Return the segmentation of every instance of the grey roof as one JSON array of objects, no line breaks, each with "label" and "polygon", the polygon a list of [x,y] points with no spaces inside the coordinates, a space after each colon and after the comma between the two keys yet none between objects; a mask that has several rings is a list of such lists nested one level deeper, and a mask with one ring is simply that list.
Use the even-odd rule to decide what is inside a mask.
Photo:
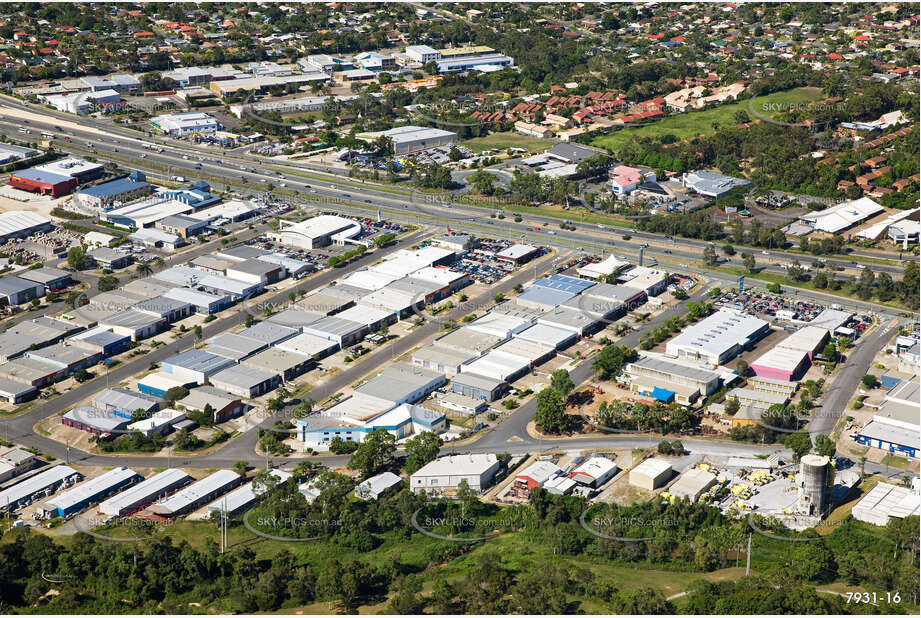
[{"label": "grey roof", "polygon": [[232,270],[254,275],[262,276],[266,276],[277,271],[282,268],[280,265],[256,259],[248,259],[243,261],[233,263],[228,267],[228,271]]},{"label": "grey roof", "polygon": [[214,384],[230,384],[245,388],[253,388],[267,381],[272,380],[280,376],[278,372],[264,370],[250,365],[232,365],[211,376],[210,381]]},{"label": "grey roof", "polygon": [[238,361],[265,348],[267,344],[263,342],[231,333],[226,333],[217,336],[210,340],[208,351],[221,356]]},{"label": "grey roof", "polygon": [[[252,503],[259,494],[263,493],[264,487],[257,487],[254,482],[250,482],[212,502],[208,507],[209,511],[232,513]],[[276,478],[280,484],[293,476],[289,473],[279,469],[271,469],[268,473]]]},{"label": "grey roof", "polygon": [[566,143],[557,143],[546,152],[566,159],[572,163],[578,163],[589,157],[598,155],[599,152],[579,145]]},{"label": "grey roof", "polygon": [[134,310],[129,310],[121,313],[116,313],[99,320],[99,324],[110,326],[118,326],[138,330],[143,329],[159,322],[162,318],[156,317],[149,314]]},{"label": "grey roof", "polygon": [[706,383],[720,376],[717,372],[691,366],[685,364],[648,356],[643,356],[632,363],[632,365],[667,374],[675,375]]},{"label": "grey roof", "polygon": [[300,329],[319,320],[324,314],[309,311],[295,307],[291,307],[282,311],[267,318],[264,322],[267,322],[284,326]]},{"label": "grey roof", "polygon": [[306,329],[312,332],[321,332],[339,337],[343,337],[366,328],[366,325],[356,322],[332,316],[327,316],[309,325]]},{"label": "grey roof", "polygon": [[549,307],[556,307],[569,300],[575,297],[576,293],[532,285],[514,299],[517,302],[527,302],[540,304]]},{"label": "grey roof", "polygon": [[188,228],[202,227],[207,224],[207,222],[180,214],[166,216],[157,223],[161,225],[174,228],[190,229]]},{"label": "grey roof", "polygon": [[357,495],[368,494],[377,496],[387,489],[396,485],[402,481],[401,477],[391,472],[385,472],[369,478],[356,486],[355,491]]},{"label": "grey roof", "polygon": [[104,473],[54,497],[45,503],[45,507],[58,508],[66,512],[82,503],[87,502],[101,494],[104,494],[121,485],[138,475],[134,470],[124,467],[116,467]]},{"label": "grey roof", "polygon": [[0,277],[0,295],[5,296],[21,293],[28,290],[34,289],[38,287],[43,289],[43,286],[33,281],[30,281],[11,275]]},{"label": "grey roof", "polygon": [[246,245],[237,245],[237,246],[222,250],[218,255],[233,258],[239,261],[253,259],[266,254],[270,251],[255,247]]},{"label": "grey roof", "polygon": [[164,400],[144,393],[137,392],[122,388],[112,388],[103,390],[94,397],[92,401],[94,407],[104,410],[111,409],[121,410],[132,412],[138,409],[151,410],[164,403]]},{"label": "grey roof", "polygon": [[748,180],[736,178],[703,170],[699,170],[690,172],[686,175],[687,181],[694,189],[701,193],[720,194],[727,192],[735,187],[742,186],[747,186],[752,183]]},{"label": "grey roof", "polygon": [[466,372],[455,375],[451,380],[452,384],[456,383],[463,385],[481,389],[491,391],[504,384],[504,381],[499,379],[480,375],[480,374]]},{"label": "grey roof", "polygon": [[131,422],[130,419],[115,415],[114,413],[101,410],[88,406],[79,406],[64,414],[63,418],[76,421],[103,432],[111,432],[121,429]]},{"label": "grey roof", "polygon": [[191,303],[161,295],[150,299],[139,302],[135,305],[135,309],[160,315],[188,308],[191,308]]},{"label": "grey roof", "polygon": [[179,404],[184,407],[192,409],[203,410],[208,403],[217,411],[232,403],[240,400],[239,396],[227,392],[209,385],[204,385],[193,388],[189,390],[189,395],[182,399]]},{"label": "grey roof", "polygon": [[479,353],[486,351],[502,340],[500,337],[471,330],[468,328],[460,328],[442,337],[435,340],[435,344],[443,347],[460,350],[467,350]]},{"label": "grey roof", "polygon": [[70,273],[56,268],[48,267],[41,267],[41,268],[26,270],[19,273],[19,277],[26,280],[38,283],[45,284],[60,279],[70,277]]},{"label": "grey roof", "polygon": [[169,468],[131,487],[100,503],[99,508],[101,512],[109,514],[120,513],[125,510],[148,501],[160,495],[163,491],[180,483],[186,483],[193,478],[182,470]]},{"label": "grey roof", "polygon": [[[329,293],[325,290],[315,294],[311,294],[298,302],[297,307],[309,312],[319,314],[325,316],[339,311],[354,305],[357,298],[347,295],[336,293]],[[368,291],[364,290],[362,296],[366,295]],[[328,291],[334,288],[327,288]]]},{"label": "grey roof", "polygon": [[191,349],[163,361],[164,365],[168,364],[194,371],[206,373],[216,371],[233,363],[233,361],[224,357],[199,349]]},{"label": "grey roof", "polygon": [[896,399],[908,401],[917,404],[921,403],[921,384],[910,380],[903,380],[891,389],[886,396],[887,399]]},{"label": "grey roof", "polygon": [[202,479],[160,502],[150,507],[151,511],[170,515],[179,514],[190,508],[205,496],[229,487],[238,482],[241,478],[237,473],[231,470],[219,470]]},{"label": "grey roof", "polygon": [[275,348],[268,348],[243,361],[242,365],[250,367],[254,367],[276,372],[281,373],[294,368],[312,359],[309,356]]},{"label": "grey roof", "polygon": [[914,431],[879,421],[872,421],[857,433],[861,436],[876,440],[880,440],[894,444],[911,447],[915,449],[921,449],[921,435],[918,431]]},{"label": "grey roof", "polygon": [[99,261],[105,262],[109,262],[128,257],[131,255],[114,249],[106,247],[102,247],[91,250],[89,254],[91,257]]},{"label": "grey roof", "polygon": [[414,278],[410,276],[399,279],[387,285],[382,289],[390,289],[405,292],[412,294],[415,299],[420,299],[421,297],[441,290],[445,286],[433,282]]},{"label": "grey roof", "polygon": [[417,360],[432,362],[443,365],[460,365],[474,357],[470,352],[466,352],[448,347],[433,344],[419,349],[412,353],[412,359]]},{"label": "grey roof", "polygon": [[268,345],[273,345],[299,334],[299,330],[282,325],[268,322],[261,322],[236,333],[236,334],[242,337],[262,342]]},{"label": "grey roof", "polygon": [[67,465],[58,465],[41,472],[0,492],[0,504],[4,509],[7,504],[13,505],[24,498],[28,498],[35,493],[80,473]]},{"label": "grey roof", "polygon": [[28,384],[0,376],[0,393],[1,393],[7,396],[19,397],[36,390],[37,388]]},{"label": "grey roof", "polygon": [[412,392],[440,380],[442,384],[445,380],[444,376],[440,373],[402,363],[398,363],[387,367],[376,376],[355,389],[355,392],[373,396],[390,401],[402,399]]}]

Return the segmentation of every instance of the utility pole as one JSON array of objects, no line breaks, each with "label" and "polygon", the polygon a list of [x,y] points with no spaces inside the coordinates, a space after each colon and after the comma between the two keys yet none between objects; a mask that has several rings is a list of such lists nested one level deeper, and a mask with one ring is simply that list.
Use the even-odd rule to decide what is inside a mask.
[{"label": "utility pole", "polygon": [[750,567],[751,547],[752,533],[749,534],[746,556],[746,576],[749,576],[750,571]]}]

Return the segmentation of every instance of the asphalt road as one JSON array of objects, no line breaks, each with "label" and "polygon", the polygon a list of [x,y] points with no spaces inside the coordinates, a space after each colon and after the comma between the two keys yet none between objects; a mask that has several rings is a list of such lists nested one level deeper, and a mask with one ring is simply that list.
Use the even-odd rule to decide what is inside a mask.
[{"label": "asphalt road", "polygon": [[[408,195],[405,189],[390,190],[352,179],[341,179],[342,171],[315,164],[291,163],[201,147],[164,138],[149,138],[135,131],[96,120],[79,119],[108,134],[104,139],[93,131],[67,128],[62,132],[75,136],[72,144],[58,140],[55,145],[63,150],[92,143],[99,157],[115,156],[135,158],[131,165],[140,169],[148,169],[151,162],[168,167],[170,175],[183,175],[189,179],[201,174],[226,178],[232,172],[232,181],[239,190],[240,179],[246,179],[243,191],[261,191],[271,184],[284,183],[300,197],[335,209],[350,201],[372,211],[378,207],[408,211],[443,220],[460,222],[478,217],[483,221],[491,221],[482,215],[492,213],[492,207],[449,206],[450,195]],[[496,222],[496,227],[507,230],[517,238],[522,234],[540,237],[558,244],[568,241],[571,247],[595,245],[610,252],[625,251],[635,253],[643,243],[654,243],[647,250],[647,255],[672,260],[699,261],[708,242],[683,238],[674,244],[664,242],[662,234],[631,232],[631,241],[625,241],[620,237],[626,229],[599,229],[595,225],[575,223],[577,231],[554,230],[556,239],[527,229],[536,226],[558,226],[559,219],[528,214],[522,223],[516,224],[510,220]],[[814,258],[776,250],[770,250],[771,256],[764,256],[761,249],[747,248],[752,251],[761,267],[770,272],[785,273],[785,269],[778,265],[797,259],[805,265]],[[31,120],[27,126],[34,131],[46,130],[60,133],[55,127],[64,122],[73,123],[75,117],[52,111],[53,118],[41,121]],[[8,97],[0,97],[2,105],[48,116],[49,109],[37,108]],[[20,121],[13,117],[6,117],[0,121],[0,129],[17,139],[38,137],[17,135]],[[291,171],[306,168],[322,174],[329,180],[307,179]],[[896,266],[873,265],[874,270],[899,275],[902,269]],[[857,274],[850,260],[828,259],[828,264],[836,264]],[[146,150],[140,144],[142,140],[165,148],[164,154]],[[265,170],[268,165],[286,172],[279,174]],[[734,256],[733,263],[740,268],[742,259]],[[508,172],[493,170],[504,175]],[[736,247],[739,252],[746,248]]]},{"label": "asphalt road", "polygon": [[[67,447],[59,442],[33,432],[33,426],[41,420],[70,408],[106,387],[107,383],[117,383],[179,352],[193,347],[197,340],[194,336],[188,335],[152,350],[144,355],[125,362],[95,379],[85,383],[41,404],[21,415],[3,422],[3,435],[6,439],[34,448],[63,459],[67,454]],[[287,303],[289,292],[302,290],[311,291],[320,288],[345,275],[367,265],[396,250],[413,244],[425,235],[421,230],[382,250],[369,252],[354,260],[345,267],[326,270],[284,291],[259,297],[257,302],[272,304]],[[73,449],[69,449],[71,461],[79,461],[88,465],[128,465],[125,461],[131,461],[131,465],[149,465],[151,457],[127,457],[97,456]],[[202,339],[209,339],[244,322],[248,313],[243,307],[231,315],[202,326]],[[210,465],[202,459],[200,467],[213,467],[214,463],[209,459]]]},{"label": "asphalt road", "polygon": [[822,406],[814,412],[808,425],[808,430],[811,435],[822,434],[829,435],[846,409],[850,399],[860,385],[861,378],[868,373],[871,364],[876,355],[882,350],[892,336],[893,323],[886,319],[874,332],[859,339],[856,345],[847,352],[844,365],[824,395]]}]

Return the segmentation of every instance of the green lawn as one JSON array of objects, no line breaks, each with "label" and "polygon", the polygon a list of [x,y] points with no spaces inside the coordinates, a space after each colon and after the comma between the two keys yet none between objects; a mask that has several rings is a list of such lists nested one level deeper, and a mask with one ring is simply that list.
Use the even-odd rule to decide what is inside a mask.
[{"label": "green lawn", "polygon": [[758,118],[749,110],[754,108],[762,117],[774,115],[763,110],[772,103],[788,106],[823,99],[824,95],[819,87],[804,87],[757,97],[753,100],[743,99],[735,103],[698,111],[689,112],[665,118],[657,122],[631,129],[620,129],[593,139],[592,145],[616,152],[632,139],[640,137],[659,137],[671,134],[681,140],[712,132],[714,122],[723,127],[737,124],[733,116],[740,110],[745,111],[753,121]]},{"label": "green lawn", "polygon": [[496,149],[521,148],[526,149],[530,152],[537,152],[545,150],[557,142],[552,140],[531,137],[509,132],[510,133],[496,133],[481,137],[473,138],[460,143],[475,152],[481,152],[485,150]]}]

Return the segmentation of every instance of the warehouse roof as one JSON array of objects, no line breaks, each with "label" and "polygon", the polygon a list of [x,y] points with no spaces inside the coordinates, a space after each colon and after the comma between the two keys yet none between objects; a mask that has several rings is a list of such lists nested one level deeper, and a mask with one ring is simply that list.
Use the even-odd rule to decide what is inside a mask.
[{"label": "warehouse roof", "polygon": [[460,365],[472,358],[471,353],[440,345],[434,344],[416,350],[412,355],[413,360],[435,363],[441,365],[449,366]]},{"label": "warehouse roof", "polygon": [[651,458],[645,460],[632,469],[631,473],[636,472],[640,474],[643,474],[651,478],[655,478],[665,472],[671,470],[671,464],[667,461],[660,459]]},{"label": "warehouse roof", "polygon": [[514,260],[521,259],[537,251],[537,247],[524,244],[513,244],[508,247],[496,253],[494,257],[502,259],[502,258]]},{"label": "warehouse roof", "polygon": [[453,136],[456,137],[456,133],[433,128],[407,125],[382,131],[359,133],[356,137],[363,140],[372,141],[381,136],[385,136],[389,138],[397,145],[406,143],[430,141]]},{"label": "warehouse roof", "polygon": [[300,329],[317,321],[326,314],[306,310],[295,307],[290,307],[282,311],[267,318],[265,321],[271,323],[298,329]]},{"label": "warehouse roof", "polygon": [[579,475],[586,476],[594,481],[598,479],[603,478],[618,467],[613,460],[598,455],[590,457],[569,474],[574,478]]},{"label": "warehouse roof", "polygon": [[471,372],[463,372],[452,377],[451,382],[474,388],[491,391],[505,383],[504,380]]},{"label": "warehouse roof", "polygon": [[245,388],[253,388],[267,381],[273,380],[279,376],[278,372],[264,370],[250,365],[232,365],[210,377],[211,382],[215,384],[231,384]]},{"label": "warehouse roof", "polygon": [[528,367],[528,362],[525,358],[503,354],[495,351],[491,351],[486,354],[463,366],[460,370],[464,373],[475,373],[495,378],[506,382],[510,377],[524,370]]},{"label": "warehouse roof", "polygon": [[41,285],[33,281],[29,281],[9,274],[8,276],[0,277],[0,295],[6,296],[21,293],[27,290],[33,289],[37,287],[41,287]]},{"label": "warehouse roof", "polygon": [[504,339],[514,333],[522,331],[531,324],[531,320],[498,313],[490,312],[469,323],[465,328],[471,330],[499,337],[500,339]]},{"label": "warehouse roof", "polygon": [[337,347],[338,343],[322,337],[309,333],[303,333],[279,343],[275,347],[278,349],[309,356],[313,356],[325,353]]},{"label": "warehouse roof", "polygon": [[268,348],[243,361],[241,365],[254,367],[281,374],[290,369],[292,369],[311,359],[310,355],[283,350],[276,348]]},{"label": "warehouse roof", "polygon": [[103,390],[94,397],[92,401],[94,406],[102,410],[114,409],[115,410],[133,412],[139,409],[150,410],[165,402],[162,399],[142,393],[136,392],[121,388],[112,388]]},{"label": "warehouse roof", "polygon": [[70,277],[70,273],[56,268],[44,266],[40,268],[21,271],[18,276],[22,279],[46,285],[57,280]]},{"label": "warehouse roof", "polygon": [[80,194],[103,199],[108,197],[115,196],[140,188],[152,186],[145,181],[134,180],[127,176],[115,180],[81,190]]},{"label": "warehouse roof", "polygon": [[697,323],[687,327],[668,343],[673,345],[695,347],[718,355],[735,345],[746,346],[757,332],[763,329],[768,323],[758,318],[738,312],[721,309],[712,315]]},{"label": "warehouse roof", "polygon": [[130,419],[118,416],[111,412],[105,411],[89,406],[79,406],[64,414],[63,418],[74,421],[103,432],[110,432],[119,430],[129,423]]},{"label": "warehouse roof", "polygon": [[[257,485],[255,481],[252,481],[216,500],[207,506],[208,510],[218,512],[233,513],[256,500],[256,497],[266,490],[262,485]],[[281,484],[293,476],[289,473],[279,469],[269,469],[268,474],[276,478]]]},{"label": "warehouse roof", "polygon": [[0,393],[6,397],[11,397],[16,398],[21,397],[29,393],[38,390],[34,386],[15,380],[6,377],[0,376]]},{"label": "warehouse roof", "polygon": [[490,334],[473,330],[466,327],[463,327],[435,340],[435,344],[443,347],[461,350],[467,350],[479,353],[489,349],[504,338]]},{"label": "warehouse roof", "polygon": [[520,303],[534,303],[550,307],[556,307],[577,296],[573,292],[532,285],[515,297],[515,302]]},{"label": "warehouse roof", "polygon": [[335,419],[343,419],[355,422],[363,422],[393,408],[394,404],[392,400],[356,391],[353,395],[339,401],[335,404],[323,410],[322,414],[327,417]]},{"label": "warehouse roof", "polygon": [[211,372],[216,371],[233,364],[233,360],[199,349],[191,349],[174,356],[163,361],[164,365],[171,365],[198,372]]},{"label": "warehouse roof", "polygon": [[550,461],[539,460],[534,462],[521,472],[516,473],[516,478],[527,478],[534,481],[539,484],[542,484],[553,477],[559,475],[562,471],[557,465]]},{"label": "warehouse roof", "polygon": [[169,468],[135,485],[100,503],[99,510],[104,513],[119,512],[134,505],[139,501],[155,497],[166,488],[174,485],[184,479],[189,480],[193,478],[182,470]]},{"label": "warehouse roof", "polygon": [[546,356],[555,352],[555,347],[551,345],[527,340],[516,337],[514,337],[509,340],[497,346],[494,350],[496,352],[509,355],[524,360],[530,364]]},{"label": "warehouse roof", "polygon": [[336,317],[342,320],[347,320],[367,326],[373,325],[392,316],[394,312],[390,310],[364,305],[352,307],[336,315]]},{"label": "warehouse roof", "polygon": [[240,401],[239,397],[222,390],[209,385],[195,387],[189,390],[189,394],[181,400],[180,405],[186,408],[196,410],[203,410],[209,403],[214,410],[220,410],[230,404]]},{"label": "warehouse roof", "polygon": [[883,482],[879,482],[853,506],[852,513],[856,519],[879,525],[885,525],[891,517],[903,518],[918,514],[921,509],[921,497],[911,489]]},{"label": "warehouse roof", "polygon": [[541,343],[558,348],[576,338],[576,334],[571,331],[544,324],[535,324],[514,335],[513,339],[519,339],[532,342]]},{"label": "warehouse roof", "polygon": [[135,471],[125,467],[117,467],[102,474],[52,498],[45,503],[46,511],[55,508],[67,511],[82,504],[87,507],[89,501],[100,494],[105,493],[139,475]]},{"label": "warehouse roof", "polygon": [[[909,447],[916,449],[921,449],[921,434],[916,430],[912,430],[876,420],[873,420],[856,433],[861,436],[871,439]],[[917,408],[914,412],[917,419]]]},{"label": "warehouse roof", "polygon": [[752,389],[734,388],[727,394],[727,398],[736,398],[742,401],[751,401],[759,403],[766,407],[773,405],[779,404],[783,405],[788,401],[788,397],[780,394],[768,392],[758,391]]},{"label": "warehouse roof", "polygon": [[829,333],[828,329],[812,325],[808,325],[795,332],[779,343],[776,347],[812,352],[827,337]]},{"label": "warehouse roof", "polygon": [[181,287],[173,287],[163,294],[166,298],[171,298],[188,303],[194,306],[207,306],[216,302],[225,302],[229,300],[228,295],[218,295],[189,288]]},{"label": "warehouse roof", "polygon": [[55,483],[58,483],[69,477],[79,474],[76,470],[66,465],[58,465],[43,471],[0,492],[0,506],[5,508],[7,504],[13,505],[20,500],[29,497],[35,493],[44,489]]},{"label": "warehouse roof", "polygon": [[412,476],[453,476],[480,475],[496,465],[498,460],[495,454],[472,454],[448,455],[435,460],[427,464],[415,472]]},{"label": "warehouse roof", "polygon": [[561,327],[567,329],[571,329],[575,332],[580,332],[597,322],[597,319],[587,315],[588,311],[582,311],[569,307],[558,307],[555,309],[543,314],[537,319],[538,323],[543,323]]},{"label": "warehouse roof", "polygon": [[269,322],[260,322],[235,334],[239,336],[264,343],[268,345],[273,345],[292,337],[298,333],[297,329]]},{"label": "warehouse roof", "polygon": [[328,334],[335,337],[345,337],[363,329],[367,328],[367,324],[365,324],[342,318],[338,316],[328,316],[320,319],[304,328],[310,332]]},{"label": "warehouse roof", "polygon": [[387,367],[376,376],[355,389],[355,393],[362,393],[393,401],[404,398],[412,392],[436,382],[445,380],[443,374],[404,363],[397,363]]},{"label": "warehouse roof", "polygon": [[679,497],[687,497],[693,499],[701,492],[705,490],[716,481],[716,475],[700,468],[693,468],[682,473],[678,479],[669,489],[669,493]]},{"label": "warehouse roof", "polygon": [[49,226],[52,221],[48,218],[30,211],[18,210],[19,211],[0,212],[0,237],[4,237],[14,234],[18,234],[36,227]]},{"label": "warehouse roof", "polygon": [[642,356],[631,364],[654,371],[698,381],[703,382],[709,382],[720,375],[717,372],[667,360],[658,357],[646,356]]},{"label": "warehouse roof", "polygon": [[784,347],[774,347],[767,350],[766,352],[750,363],[753,366],[768,367],[791,372],[801,365],[807,356],[807,352],[803,350]]},{"label": "warehouse roof", "polygon": [[157,503],[150,508],[152,512],[167,514],[181,513],[206,495],[225,488],[239,480],[240,476],[232,470],[219,470],[198,481],[164,500]]}]

